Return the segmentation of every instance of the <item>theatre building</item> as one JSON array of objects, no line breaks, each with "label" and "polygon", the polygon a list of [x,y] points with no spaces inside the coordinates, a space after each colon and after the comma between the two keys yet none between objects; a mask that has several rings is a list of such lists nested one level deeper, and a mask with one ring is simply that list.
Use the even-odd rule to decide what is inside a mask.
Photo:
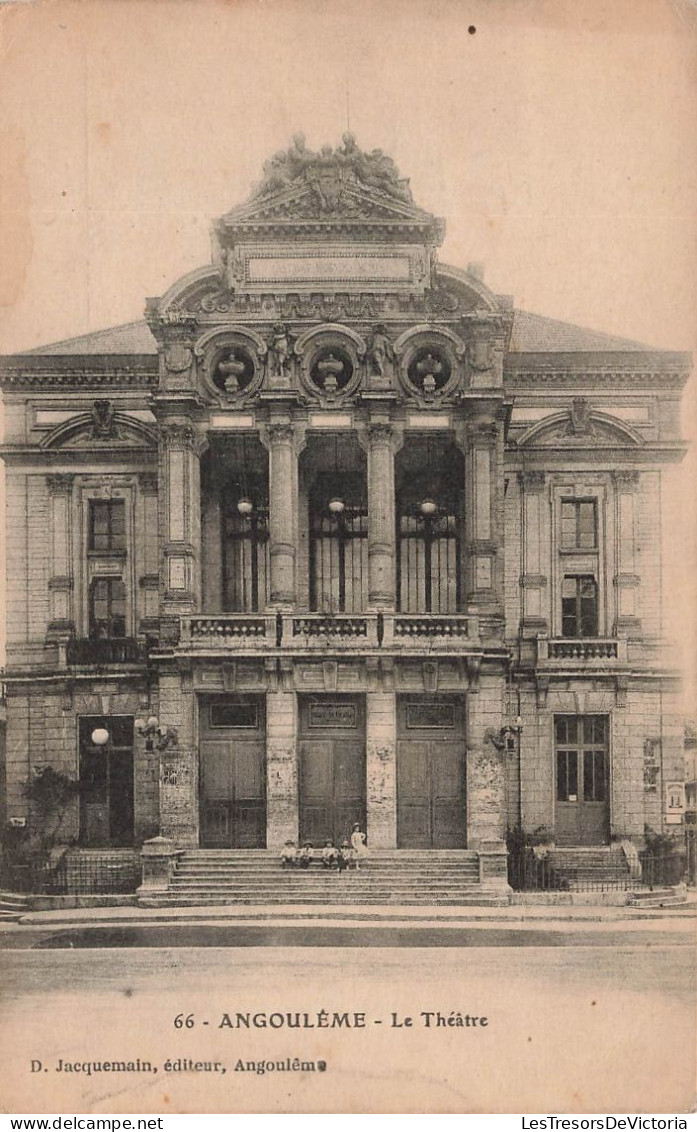
[{"label": "theatre building", "polygon": [[37,824],[24,790],[36,767],[50,765],[82,784],[60,830],[75,855],[135,853],[146,840],[157,852],[226,850],[221,860],[269,863],[286,841],[342,842],[356,822],[366,830],[371,859],[462,861],[488,886],[504,885],[506,828],[541,829],[557,847],[581,852],[623,842],[642,847],[646,826],[658,832],[676,825],[674,783],[682,781],[682,732],[674,658],[663,642],[661,494],[664,469],[681,458],[680,397],[691,359],[517,310],[511,297],[491,292],[478,265],[450,267],[437,258],[445,223],[414,204],[408,183],[381,151],[363,153],[348,134],[340,147],[312,153],[300,138],[269,161],[251,198],[212,224],[212,261],[146,303],[145,320],[2,358],[7,500],[7,818]]}]

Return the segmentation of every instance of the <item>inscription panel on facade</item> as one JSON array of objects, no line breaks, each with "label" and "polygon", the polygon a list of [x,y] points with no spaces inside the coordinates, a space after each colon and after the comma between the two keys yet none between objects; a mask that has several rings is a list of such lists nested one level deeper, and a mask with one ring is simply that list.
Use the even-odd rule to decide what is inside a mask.
[{"label": "inscription panel on facade", "polygon": [[286,257],[250,257],[247,264],[247,279],[251,282],[315,282],[345,280],[356,281],[408,281],[411,277],[411,266],[408,258],[403,256],[336,255],[330,256],[307,256]]},{"label": "inscription panel on facade", "polygon": [[341,729],[357,727],[357,708],[355,704],[339,703],[310,703],[309,709],[308,723],[311,728],[334,728]]}]

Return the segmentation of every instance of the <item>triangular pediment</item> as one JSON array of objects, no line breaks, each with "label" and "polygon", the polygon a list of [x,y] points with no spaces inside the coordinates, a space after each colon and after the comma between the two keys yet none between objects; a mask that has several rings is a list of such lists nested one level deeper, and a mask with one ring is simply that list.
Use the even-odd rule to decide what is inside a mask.
[{"label": "triangular pediment", "polygon": [[443,231],[442,222],[414,203],[407,179],[401,177],[393,161],[379,150],[367,153],[359,149],[352,137],[346,134],[342,147],[325,147],[318,154],[308,150],[302,139],[296,138],[290,148],[277,154],[265,165],[263,179],[247,202],[225,214],[215,226],[220,234],[269,227],[305,225],[310,221],[326,227],[354,222],[398,227],[402,230],[412,228],[420,233],[429,232],[433,241],[440,243]]},{"label": "triangular pediment", "polygon": [[339,185],[329,198],[323,198],[318,187],[304,181],[289,189],[263,196],[256,197],[225,215],[221,220],[225,226],[299,220],[331,221],[338,219],[349,219],[405,222],[419,225],[430,224],[435,219],[432,215],[414,205],[392,199],[388,196],[368,189],[356,182]]}]

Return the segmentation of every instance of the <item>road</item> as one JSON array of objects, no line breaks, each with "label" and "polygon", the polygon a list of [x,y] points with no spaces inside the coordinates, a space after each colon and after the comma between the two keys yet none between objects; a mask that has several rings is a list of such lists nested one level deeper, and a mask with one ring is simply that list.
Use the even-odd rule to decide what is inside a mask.
[{"label": "road", "polygon": [[[503,924],[495,921],[440,926],[387,924],[376,927],[282,924],[93,925],[89,927],[46,925],[6,928],[0,966],[3,1019],[0,1035],[0,1065],[7,1108],[14,1111],[135,1112],[257,1111],[346,1112],[554,1112],[683,1111],[690,1108],[694,1089],[695,1001],[694,920],[670,918],[627,922]],[[66,1070],[68,1064],[133,1063],[133,1070]]]}]

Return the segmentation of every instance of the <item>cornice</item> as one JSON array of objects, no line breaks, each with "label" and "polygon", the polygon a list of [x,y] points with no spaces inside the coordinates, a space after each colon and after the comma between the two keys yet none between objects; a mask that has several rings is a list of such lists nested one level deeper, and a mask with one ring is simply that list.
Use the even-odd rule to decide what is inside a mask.
[{"label": "cornice", "polygon": [[0,358],[0,388],[7,393],[38,390],[83,391],[108,387],[111,391],[140,389],[149,390],[158,384],[158,361],[155,355],[133,355],[111,357],[95,355],[85,355],[84,359],[71,356],[58,357],[13,355]]}]

